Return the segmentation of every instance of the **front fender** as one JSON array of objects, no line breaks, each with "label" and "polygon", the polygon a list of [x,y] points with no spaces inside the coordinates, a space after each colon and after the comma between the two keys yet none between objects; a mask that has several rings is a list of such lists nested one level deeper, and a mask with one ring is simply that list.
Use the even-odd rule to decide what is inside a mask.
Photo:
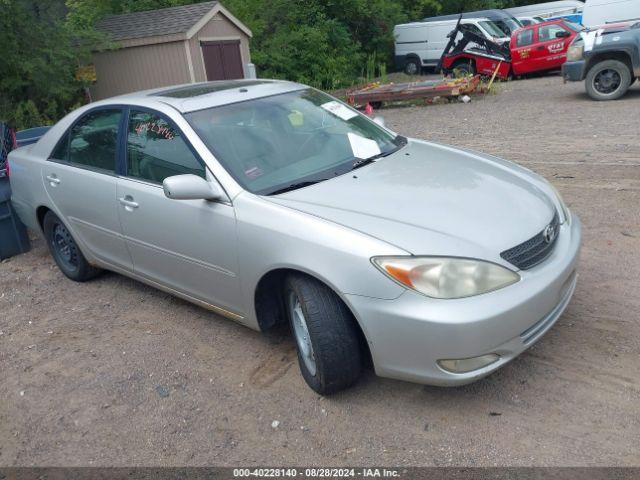
[{"label": "front fender", "polygon": [[245,192],[233,200],[237,216],[239,269],[244,309],[248,322],[259,328],[255,308],[255,292],[259,281],[268,272],[279,269],[291,269],[304,272],[324,282],[343,298],[346,294],[383,299],[393,299],[399,297],[404,289],[378,271],[371,263],[371,257],[379,255],[408,255],[406,251],[365,234],[320,218],[274,203],[265,198]]}]

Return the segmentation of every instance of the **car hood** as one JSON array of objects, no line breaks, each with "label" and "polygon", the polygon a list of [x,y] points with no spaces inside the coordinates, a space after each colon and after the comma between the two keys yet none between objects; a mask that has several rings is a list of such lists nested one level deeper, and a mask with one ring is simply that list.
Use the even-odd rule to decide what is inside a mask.
[{"label": "car hood", "polygon": [[401,248],[413,254],[472,256],[502,262],[499,253],[525,241],[539,232],[551,221],[555,211],[555,205],[541,187],[541,179],[527,170],[505,161],[439,144],[410,140],[408,145],[391,155],[339,177],[284,194],[267,198],[282,205],[352,228]]}]

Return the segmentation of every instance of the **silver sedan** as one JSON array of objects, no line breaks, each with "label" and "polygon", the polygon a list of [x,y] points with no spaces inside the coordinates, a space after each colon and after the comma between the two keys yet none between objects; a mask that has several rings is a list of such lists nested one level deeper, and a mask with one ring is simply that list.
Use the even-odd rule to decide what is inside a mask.
[{"label": "silver sedan", "polygon": [[326,395],[354,384],[366,363],[372,363],[377,375],[436,385],[461,385],[478,379],[500,368],[538,340],[560,317],[574,292],[581,235],[580,220],[570,212],[552,186],[533,172],[493,156],[401,136],[320,91],[296,83],[256,80],[198,84],[137,93],[87,105],[64,118],[36,144],[16,150],[9,156],[13,203],[25,225],[43,234],[55,260],[67,278],[86,282],[106,268],[165,290],[259,331],[288,321],[296,341],[302,375],[312,389]]}]

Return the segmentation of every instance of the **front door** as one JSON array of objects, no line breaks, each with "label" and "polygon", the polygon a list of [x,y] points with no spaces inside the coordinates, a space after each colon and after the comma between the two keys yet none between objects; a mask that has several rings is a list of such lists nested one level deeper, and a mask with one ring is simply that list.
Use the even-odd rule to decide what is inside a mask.
[{"label": "front door", "polygon": [[[551,24],[549,25],[542,25],[538,27],[538,42],[534,51],[534,67],[536,71],[559,69],[566,59],[566,53],[568,46],[572,39],[570,31],[561,24]],[[558,37],[557,35],[567,35],[564,37]]]},{"label": "front door", "polygon": [[226,41],[202,41],[201,45],[207,78],[208,81],[219,80],[240,79],[244,77],[240,48],[240,40],[230,40]]},{"label": "front door", "polygon": [[62,220],[82,245],[94,256],[107,263],[128,270],[132,270],[132,262],[122,235],[116,200],[117,178],[115,174],[118,137],[123,111],[117,108],[91,110],[76,122],[55,148],[49,160],[42,168],[42,179],[48,194]]},{"label": "front door", "polygon": [[205,166],[173,123],[157,112],[132,107],[129,114],[126,136],[126,175],[118,180],[117,195],[122,228],[133,259],[135,273],[177,291],[236,314],[242,314],[239,281],[237,276],[236,221],[234,209],[230,204],[200,200],[170,200],[164,194],[162,183],[165,177],[183,174],[195,174],[214,181]]}]

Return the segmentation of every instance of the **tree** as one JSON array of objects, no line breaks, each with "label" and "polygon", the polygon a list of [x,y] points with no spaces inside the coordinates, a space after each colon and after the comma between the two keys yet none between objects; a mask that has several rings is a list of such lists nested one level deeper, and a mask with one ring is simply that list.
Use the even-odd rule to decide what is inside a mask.
[{"label": "tree", "polygon": [[15,124],[19,127],[30,126],[23,123],[26,119],[46,123],[50,123],[58,119],[73,103],[77,102],[78,85],[74,78],[77,59],[68,32],[63,23],[64,11],[62,3],[25,0],[3,0],[0,4],[3,13],[0,17],[0,44],[4,47],[0,73],[0,119]]}]

